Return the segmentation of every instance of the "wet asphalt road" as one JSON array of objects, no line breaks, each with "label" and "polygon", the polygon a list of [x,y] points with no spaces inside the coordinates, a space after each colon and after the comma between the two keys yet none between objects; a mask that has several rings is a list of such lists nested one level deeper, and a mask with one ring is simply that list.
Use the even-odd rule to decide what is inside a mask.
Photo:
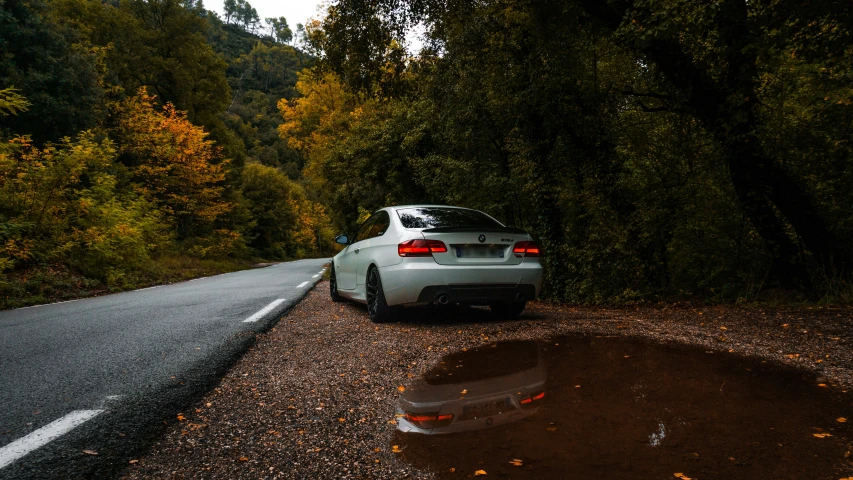
[{"label": "wet asphalt road", "polygon": [[[140,449],[176,411],[212,385],[223,371],[254,341],[254,333],[265,330],[284,312],[299,301],[318,280],[327,259],[312,259],[286,263],[107,296],[0,312],[0,478],[54,478],[95,477],[110,473]],[[10,464],[10,444],[72,412],[102,410],[94,419]],[[82,449],[99,453],[79,456]]]}]

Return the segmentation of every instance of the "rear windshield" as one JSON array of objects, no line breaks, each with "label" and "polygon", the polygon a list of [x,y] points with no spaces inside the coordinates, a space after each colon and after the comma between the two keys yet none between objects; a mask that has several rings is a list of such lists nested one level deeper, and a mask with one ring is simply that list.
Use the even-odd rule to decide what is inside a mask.
[{"label": "rear windshield", "polygon": [[483,213],[478,211],[465,209],[430,207],[422,207],[420,208],[410,208],[398,209],[397,213],[404,227],[412,229],[446,227],[503,227],[500,223]]}]

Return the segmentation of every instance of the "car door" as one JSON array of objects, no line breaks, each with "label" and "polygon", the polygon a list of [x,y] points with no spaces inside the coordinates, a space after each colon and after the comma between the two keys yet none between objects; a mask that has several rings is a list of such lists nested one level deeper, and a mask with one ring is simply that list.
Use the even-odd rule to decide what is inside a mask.
[{"label": "car door", "polygon": [[356,272],[356,282],[357,286],[365,283],[367,269],[372,261],[378,256],[376,250],[383,247],[387,242],[383,241],[382,237],[390,227],[390,218],[387,211],[381,211],[374,214],[375,221],[369,228],[366,237],[361,243],[360,252],[358,255],[358,264]]},{"label": "car door", "polygon": [[377,215],[373,215],[361,226],[349,245],[344,249],[335,265],[335,271],[337,284],[337,288],[341,290],[354,290],[356,286],[356,272],[358,265],[358,259],[360,250],[363,242],[368,236],[372,227],[378,219]]}]

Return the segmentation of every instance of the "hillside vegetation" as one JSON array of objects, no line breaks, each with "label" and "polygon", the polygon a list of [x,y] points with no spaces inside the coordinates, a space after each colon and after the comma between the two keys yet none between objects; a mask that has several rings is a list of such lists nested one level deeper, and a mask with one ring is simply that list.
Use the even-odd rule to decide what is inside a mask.
[{"label": "hillside vegetation", "polygon": [[3,2],[0,12],[0,41],[4,54],[0,62],[0,242],[0,308],[138,286],[242,268],[260,260],[277,260],[329,254],[332,250],[332,230],[324,207],[312,199],[300,183],[303,158],[278,137],[277,126],[282,122],[275,106],[280,99],[294,97],[297,72],[313,63],[313,58],[284,43],[281,18],[272,34],[255,34],[247,23],[225,23],[199,4],[135,0],[104,4],[98,0],[14,1]]},{"label": "hillside vegetation", "polygon": [[[371,211],[387,205],[426,202],[479,208],[508,224],[527,229],[543,246],[547,298],[563,302],[591,304],[678,300],[709,302],[795,301],[844,302],[853,301],[853,4],[847,2],[612,0],[376,1],[336,0],[323,17],[291,29],[284,18],[264,19],[244,0],[227,0],[222,17],[206,10],[200,0],[4,0],[0,18],[0,127],[4,141],[0,154],[0,308],[56,297],[53,291],[112,290],[271,260],[332,254],[334,233],[352,232]],[[424,29],[423,48],[407,46],[404,36],[413,28]]]}]

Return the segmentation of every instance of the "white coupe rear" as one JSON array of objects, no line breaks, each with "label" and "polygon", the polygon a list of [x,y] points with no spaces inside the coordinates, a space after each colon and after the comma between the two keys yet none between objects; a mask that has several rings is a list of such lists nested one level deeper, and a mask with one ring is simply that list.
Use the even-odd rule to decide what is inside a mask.
[{"label": "white coupe rear", "polygon": [[334,301],[352,300],[367,304],[371,321],[380,322],[394,320],[401,305],[436,304],[488,305],[500,317],[514,317],[521,313],[526,303],[539,297],[542,281],[542,270],[539,260],[539,247],[524,230],[507,227],[483,212],[458,207],[423,205],[388,207],[377,211],[363,223],[354,237],[342,235],[335,239],[346,247],[333,258],[329,293]]}]

